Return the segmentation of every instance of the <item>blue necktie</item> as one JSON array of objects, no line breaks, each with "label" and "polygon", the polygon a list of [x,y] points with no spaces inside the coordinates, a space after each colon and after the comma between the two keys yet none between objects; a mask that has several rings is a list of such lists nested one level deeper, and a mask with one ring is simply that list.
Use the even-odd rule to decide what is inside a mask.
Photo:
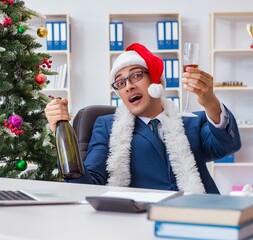
[{"label": "blue necktie", "polygon": [[158,128],[158,124],[161,122],[157,119],[152,119],[154,120],[150,120],[149,123],[152,127],[152,130],[159,140],[160,145],[163,153],[165,154],[163,154],[164,156],[166,161],[166,150],[164,142],[162,140],[159,135]]},{"label": "blue necktie", "polygon": [[158,124],[161,122],[157,119],[153,119],[152,121],[151,119],[149,123],[151,124],[153,132],[154,132],[159,139],[160,139],[158,131]]},{"label": "blue necktie", "polygon": [[168,168],[169,173],[171,181],[171,189],[169,190],[173,190],[178,191],[177,185],[176,184],[176,180],[169,163],[167,161],[166,152],[166,148],[164,143],[160,137],[158,131],[158,124],[161,122],[157,119],[154,119],[149,121],[149,124],[151,124],[152,128],[153,131],[158,138],[160,143],[161,149],[163,153],[164,159]]}]

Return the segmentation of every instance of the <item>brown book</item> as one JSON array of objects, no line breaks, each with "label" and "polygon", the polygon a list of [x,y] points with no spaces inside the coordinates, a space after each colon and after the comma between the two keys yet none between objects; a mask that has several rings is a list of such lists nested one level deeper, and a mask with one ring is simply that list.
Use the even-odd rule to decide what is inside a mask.
[{"label": "brown book", "polygon": [[208,194],[200,195],[195,194],[191,195],[186,195],[167,200],[163,200],[157,203],[151,205],[148,211],[148,218],[155,221],[178,222],[190,223],[205,224],[225,225],[230,226],[237,226],[253,221],[253,197],[239,196],[233,196],[213,194]]}]

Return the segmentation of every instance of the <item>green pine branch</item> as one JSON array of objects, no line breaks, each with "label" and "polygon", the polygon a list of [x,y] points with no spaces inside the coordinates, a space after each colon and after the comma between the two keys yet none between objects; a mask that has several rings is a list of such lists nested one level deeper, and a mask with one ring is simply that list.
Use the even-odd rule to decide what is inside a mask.
[{"label": "green pine branch", "polygon": [[[35,16],[44,19],[43,15],[26,7],[24,2],[19,0],[15,0],[14,4],[4,4],[0,1],[0,9],[4,14],[12,19],[12,24],[5,26],[0,26],[0,45],[6,50],[0,53],[0,138],[2,141],[0,145],[0,177],[22,178],[55,181],[61,179],[57,170],[57,154],[55,148],[55,138],[49,129],[47,121],[44,113],[44,109],[46,105],[51,99],[40,91],[47,85],[45,84],[40,84],[35,81],[35,77],[40,73],[46,75],[54,75],[58,73],[42,67],[41,64],[44,58],[51,58],[50,54],[34,52],[42,45],[36,41],[36,37],[26,32],[22,33],[17,30],[22,25],[25,29],[29,28],[28,20]],[[24,123],[16,129],[24,131],[21,135],[14,132],[15,125],[10,127],[9,118],[13,115],[19,115],[22,119]],[[17,168],[17,161],[23,160],[35,168],[24,170]]]}]

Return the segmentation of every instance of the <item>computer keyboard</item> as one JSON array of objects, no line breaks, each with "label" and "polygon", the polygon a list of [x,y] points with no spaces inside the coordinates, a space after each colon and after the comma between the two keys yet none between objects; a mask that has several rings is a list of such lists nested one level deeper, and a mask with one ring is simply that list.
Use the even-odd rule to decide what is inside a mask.
[{"label": "computer keyboard", "polygon": [[12,201],[23,200],[33,200],[35,199],[27,195],[21,191],[7,190],[0,190],[0,201],[7,201],[14,200]]}]

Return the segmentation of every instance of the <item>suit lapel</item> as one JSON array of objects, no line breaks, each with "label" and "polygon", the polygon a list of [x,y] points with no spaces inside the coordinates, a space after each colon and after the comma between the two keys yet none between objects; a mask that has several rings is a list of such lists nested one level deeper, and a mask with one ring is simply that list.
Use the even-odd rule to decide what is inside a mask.
[{"label": "suit lapel", "polygon": [[[162,141],[159,141],[156,136],[152,131],[150,127],[143,122],[142,120],[137,117],[135,120],[135,128],[134,132],[141,135],[144,138],[152,144],[162,159],[164,159],[164,152],[161,146]],[[166,152],[166,158],[168,157]]]}]

